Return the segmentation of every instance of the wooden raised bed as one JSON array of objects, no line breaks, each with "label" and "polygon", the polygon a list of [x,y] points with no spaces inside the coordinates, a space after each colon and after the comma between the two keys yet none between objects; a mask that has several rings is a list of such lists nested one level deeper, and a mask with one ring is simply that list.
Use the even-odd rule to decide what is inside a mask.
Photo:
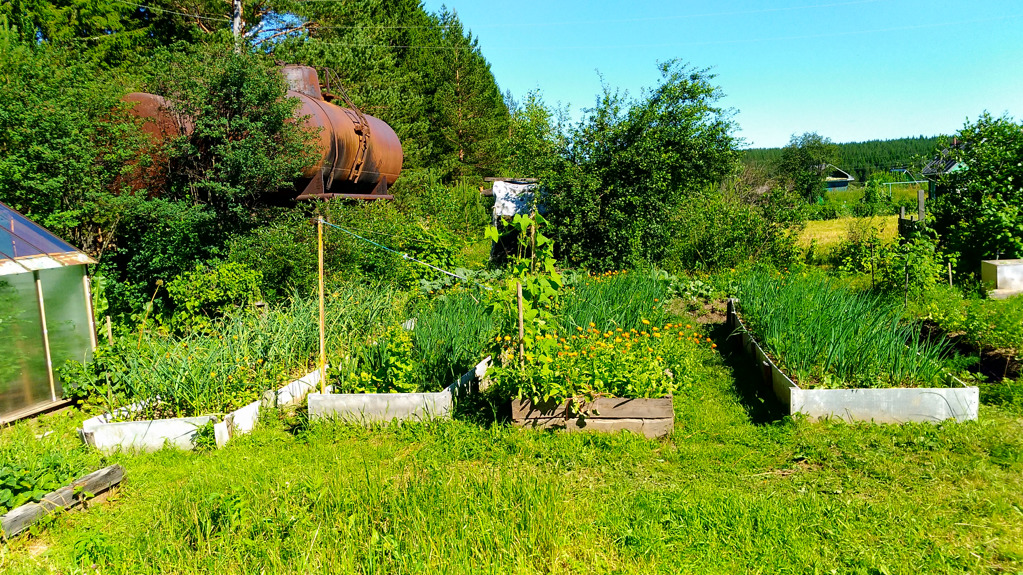
[{"label": "wooden raised bed", "polygon": [[573,400],[557,403],[550,401],[536,406],[528,399],[512,401],[512,422],[523,427],[565,430],[570,432],[581,431],[613,432],[626,430],[652,438],[664,437],[672,432],[674,424],[674,409],[671,397],[644,399],[598,398],[590,402],[572,405]]},{"label": "wooden raised bed", "polygon": [[979,389],[964,384],[955,377],[947,375],[951,387],[934,388],[802,389],[782,372],[746,329],[736,309],[735,300],[729,299],[728,304],[728,326],[735,330],[741,328],[741,347],[758,363],[764,382],[791,414],[802,413],[812,420],[839,418],[849,422],[860,421],[880,423],[930,422],[935,423],[951,419],[956,421],[977,420],[979,405]]}]

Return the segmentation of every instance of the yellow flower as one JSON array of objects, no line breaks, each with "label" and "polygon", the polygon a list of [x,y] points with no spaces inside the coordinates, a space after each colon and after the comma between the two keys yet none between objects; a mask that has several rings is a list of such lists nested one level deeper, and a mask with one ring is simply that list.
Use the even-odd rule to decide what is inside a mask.
[{"label": "yellow flower", "polygon": [[511,340],[510,336],[506,336],[508,335],[504,336],[504,341],[506,341],[506,342]]},{"label": "yellow flower", "polygon": [[642,319],[641,322],[642,323],[645,325],[649,325],[650,324],[649,320],[645,319]]},{"label": "yellow flower", "polygon": [[576,328],[579,332],[583,331],[582,327],[577,326]]},{"label": "yellow flower", "polygon": [[594,328],[595,327],[595,323],[591,322],[590,321],[589,326],[590,328]]}]

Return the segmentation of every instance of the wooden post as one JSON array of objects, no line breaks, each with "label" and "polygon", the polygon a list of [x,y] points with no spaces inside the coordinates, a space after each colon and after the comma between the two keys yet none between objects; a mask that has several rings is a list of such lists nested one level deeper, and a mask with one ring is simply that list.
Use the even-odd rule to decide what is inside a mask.
[{"label": "wooden post", "polygon": [[522,286],[520,282],[517,282],[518,325],[519,329],[519,350],[520,366],[524,366],[524,318],[523,297]]},{"label": "wooden post", "polygon": [[108,344],[113,344],[112,326],[112,322],[111,318],[108,314],[105,319],[106,327],[106,332],[108,340]]},{"label": "wooden post", "polygon": [[949,286],[951,287],[953,286],[952,275],[952,269],[951,262],[947,262],[948,276]]},{"label": "wooden post", "polygon": [[906,217],[906,213],[905,206],[900,206],[900,213],[899,218],[901,219],[905,219]]},{"label": "wooden post", "polygon": [[925,222],[925,191],[921,189],[917,190],[918,210],[918,221],[922,223]]},{"label": "wooden post", "polygon": [[321,393],[326,393],[326,368],[325,345],[325,299],[324,276],[324,252],[323,229],[323,221],[322,216],[317,220],[318,240],[318,276],[319,298],[319,351],[320,387]]},{"label": "wooden post", "polygon": [[94,316],[94,312],[92,302],[91,286],[90,281],[87,275],[83,273],[83,284],[86,301],[91,349],[95,351],[98,345],[97,330]]},{"label": "wooden post", "polygon": [[38,271],[33,272],[36,287],[41,325],[48,378],[51,395],[51,401],[56,401],[55,383],[53,371],[52,359],[46,319],[44,300],[40,276]]}]

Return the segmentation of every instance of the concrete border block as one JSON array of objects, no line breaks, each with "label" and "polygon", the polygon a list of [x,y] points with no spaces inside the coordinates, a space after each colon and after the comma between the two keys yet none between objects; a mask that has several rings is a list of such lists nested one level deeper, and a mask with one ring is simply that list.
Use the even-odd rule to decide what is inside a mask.
[{"label": "concrete border block", "polygon": [[221,448],[232,438],[251,432],[258,419],[260,408],[263,404],[283,406],[298,404],[320,383],[320,371],[315,370],[275,391],[269,391],[266,397],[227,414],[222,420],[216,415],[137,421],[112,421],[126,416],[143,408],[144,403],[137,403],[85,420],[79,432],[85,443],[107,453],[113,452],[119,449],[128,450],[155,451],[166,446],[187,450],[193,449],[192,441],[198,428],[213,421],[216,445]]},{"label": "concrete border block", "polygon": [[769,385],[776,397],[787,407],[790,414],[801,413],[813,420],[836,417],[850,422],[863,421],[878,423],[939,422],[951,419],[956,421],[977,420],[979,408],[979,388],[966,385],[949,374],[949,381],[955,386],[944,388],[802,389],[780,370],[745,328],[735,308],[734,300],[728,300],[728,326],[734,329],[741,328],[741,340],[744,351],[754,358],[760,367],[764,383]]},{"label": "concrete border block", "polygon": [[308,398],[309,414],[310,420],[336,419],[342,421],[365,424],[394,421],[421,421],[436,418],[450,418],[456,400],[478,391],[480,382],[483,381],[491,358],[487,357],[456,381],[440,392],[430,393],[356,394],[309,393]]}]

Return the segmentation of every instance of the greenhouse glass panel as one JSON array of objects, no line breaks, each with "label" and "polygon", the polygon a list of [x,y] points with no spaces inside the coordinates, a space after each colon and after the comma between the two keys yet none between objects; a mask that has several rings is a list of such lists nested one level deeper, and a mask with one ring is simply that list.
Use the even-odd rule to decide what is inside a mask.
[{"label": "greenhouse glass panel", "polygon": [[0,418],[9,413],[53,402],[49,381],[40,313],[35,281],[32,273],[0,276]]},{"label": "greenhouse glass panel", "polygon": [[70,266],[38,271],[42,285],[47,328],[57,397],[61,397],[62,391],[59,381],[60,370],[69,359],[84,363],[91,359],[92,352],[90,331],[92,327],[88,315],[88,306],[85,299],[84,280],[85,266]]}]

